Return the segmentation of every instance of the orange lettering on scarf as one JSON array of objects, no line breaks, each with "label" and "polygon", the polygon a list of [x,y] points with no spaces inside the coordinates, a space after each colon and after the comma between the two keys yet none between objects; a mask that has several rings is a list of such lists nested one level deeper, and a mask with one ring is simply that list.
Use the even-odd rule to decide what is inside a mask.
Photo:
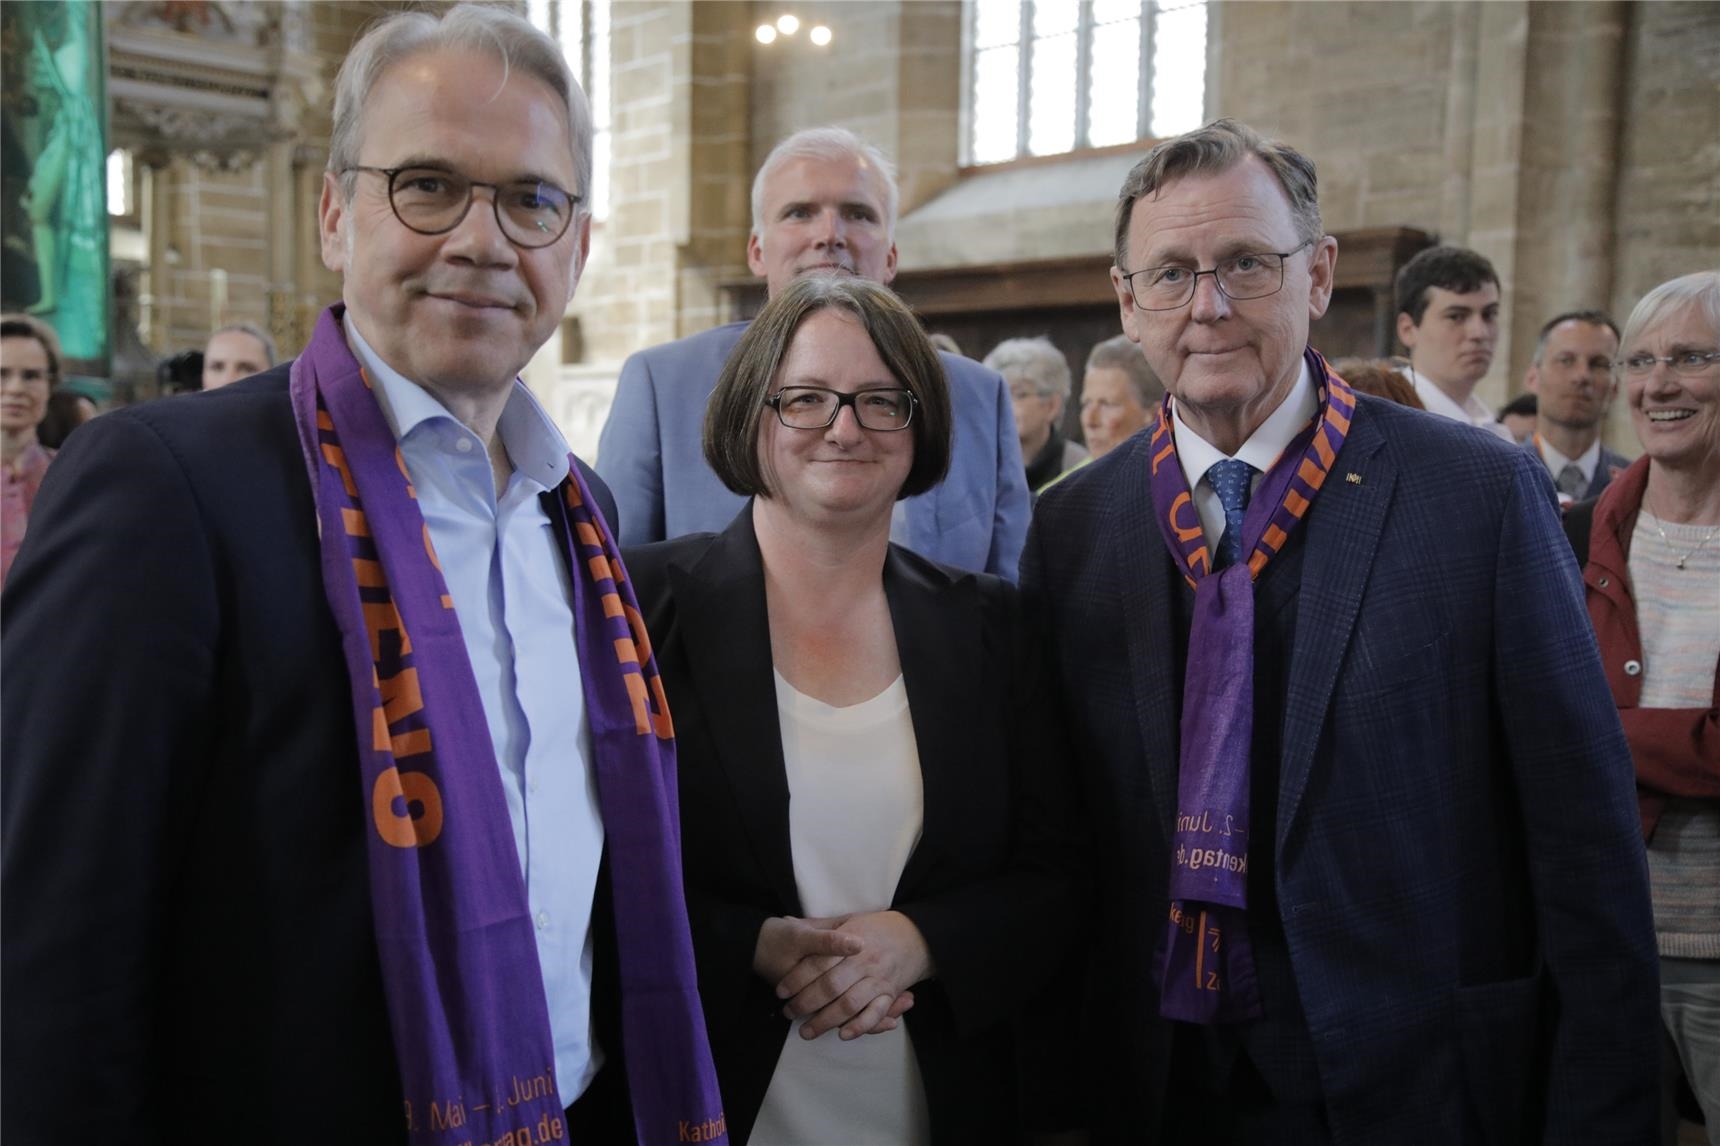
[{"label": "orange lettering on scarf", "polygon": [[1324,471],[1311,459],[1304,458],[1300,464],[1298,474],[1304,482],[1317,489],[1323,475]]},{"label": "orange lettering on scarf", "polygon": [[1181,510],[1186,507],[1193,513],[1192,499],[1189,492],[1184,491],[1174,500],[1170,510],[1170,523],[1179,540],[1186,542],[1202,536],[1203,530],[1197,513],[1192,526],[1185,527],[1177,522]]},{"label": "orange lettering on scarf", "polygon": [[1350,418],[1340,411],[1335,402],[1328,407],[1327,420],[1340,435],[1347,434],[1350,424]]},{"label": "orange lettering on scarf", "polygon": [[1174,455],[1174,445],[1168,443],[1164,448],[1152,457],[1151,462],[1151,472],[1155,477],[1161,462],[1166,458]]},{"label": "orange lettering on scarf", "polygon": [[588,569],[594,581],[612,580],[610,565],[605,555],[599,554],[588,558]]},{"label": "orange lettering on scarf", "polygon": [[343,507],[340,511],[346,533],[350,536],[359,537],[369,537],[370,533],[367,520],[362,511]]},{"label": "orange lettering on scarf", "polygon": [[402,848],[427,846],[439,836],[445,818],[439,789],[429,776],[420,772],[402,772],[396,768],[389,768],[379,774],[373,787],[372,800],[373,821],[380,837],[391,846]]},{"label": "orange lettering on scarf", "polygon": [[650,658],[652,654],[652,648],[650,638],[646,626],[637,610],[623,603],[623,608],[637,647],[639,658],[642,662]]},{"label": "orange lettering on scarf", "polygon": [[1279,552],[1288,536],[1283,529],[1275,524],[1269,524],[1264,533],[1262,540],[1273,552]]},{"label": "orange lettering on scarf", "polygon": [[373,661],[381,656],[380,641],[383,632],[398,631],[401,643],[399,656],[405,657],[412,649],[409,637],[392,600],[378,603],[361,602],[367,631],[370,639]]},{"label": "orange lettering on scarf", "polygon": [[1313,438],[1313,444],[1323,470],[1329,470],[1335,458],[1334,452],[1331,446],[1327,441],[1324,434],[1317,428]]},{"label": "orange lettering on scarf", "polygon": [[426,553],[432,565],[439,572],[443,570],[435,550],[428,524],[423,525],[423,540]]},{"label": "orange lettering on scarf", "polygon": [[321,443],[321,451],[324,458],[340,475],[345,489],[348,496],[356,499],[358,495],[344,456],[344,451],[338,446],[331,443]]},{"label": "orange lettering on scarf", "polygon": [[353,558],[353,565],[356,582],[360,587],[386,587],[387,580],[380,561],[362,558]]},{"label": "orange lettering on scarf", "polygon": [[631,638],[627,637],[613,639],[613,644],[618,661],[623,665],[637,665],[640,661],[635,644]]},{"label": "orange lettering on scarf", "polygon": [[601,595],[601,604],[606,618],[618,618],[623,616],[624,607],[618,593],[611,592]]},{"label": "orange lettering on scarf", "polygon": [[1303,516],[1309,504],[1308,499],[1293,489],[1286,492],[1285,506],[1293,516],[1299,519]]},{"label": "orange lettering on scarf", "polygon": [[656,709],[653,715],[653,724],[655,733],[659,739],[669,740],[674,737],[672,718],[660,676],[654,674],[649,681],[651,692],[656,704]]},{"label": "orange lettering on scarf", "polygon": [[410,474],[407,468],[401,448],[397,445],[393,455],[399,471],[405,481],[406,493],[409,498],[416,499],[416,495]]},{"label": "orange lettering on scarf", "polygon": [[597,548],[601,548],[601,539],[595,528],[588,522],[578,521],[574,523],[577,538],[580,544]]},{"label": "orange lettering on scarf", "polygon": [[316,413],[316,422],[319,429],[330,431],[334,431],[334,425],[331,417],[326,410],[318,409]]},{"label": "orange lettering on scarf", "polygon": [[423,710],[424,704],[417,668],[406,668],[392,677],[378,681],[378,691],[383,701],[386,721],[394,725],[406,717]]}]

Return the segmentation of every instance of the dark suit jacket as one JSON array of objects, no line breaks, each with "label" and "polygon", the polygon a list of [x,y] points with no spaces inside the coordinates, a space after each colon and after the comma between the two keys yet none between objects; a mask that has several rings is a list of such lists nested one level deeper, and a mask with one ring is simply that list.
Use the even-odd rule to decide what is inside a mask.
[{"label": "dark suit jacket", "polygon": [[[1260,846],[1272,846],[1280,916],[1336,1144],[1650,1143],[1656,1130],[1657,961],[1628,751],[1608,692],[1546,473],[1529,455],[1458,424],[1360,395],[1351,431],[1304,523],[1300,597],[1283,724],[1276,823],[1254,825]],[[1101,900],[1118,911],[1093,941],[1088,1022],[1081,1042],[1096,1142],[1142,1142],[1179,1096],[1164,1093],[1171,1025],[1160,1019],[1151,956],[1164,940],[1183,668],[1172,623],[1180,587],[1149,501],[1149,437],[1143,434],[1049,489],[1039,505],[1024,563],[1024,598],[1048,623],[1078,762],[1083,766]]]},{"label": "dark suit jacket", "polygon": [[[915,986],[916,1004],[905,1018],[920,1064],[936,1142],[1010,1141],[1018,1124],[1009,1020],[1053,969],[1079,910],[1072,887],[1080,852],[1071,836],[1062,738],[1021,627],[1014,588],[996,577],[960,572],[891,545],[883,576],[908,695],[923,781],[924,826],[890,906],[911,918],[928,942],[938,972],[933,980]],[[787,786],[774,687],[762,565],[748,505],[723,534],[699,534],[626,551],[626,561],[658,658],[677,732],[686,882],[702,998],[732,1136],[745,1142],[790,1028],[772,988],[750,969],[759,928],[769,916],[801,915],[790,847]]]},{"label": "dark suit jacket", "polygon": [[[1597,498],[1611,483],[1616,473],[1622,472],[1632,460],[1602,445],[1594,474],[1588,486],[1574,501],[1580,502]],[[1533,454],[1545,469],[1547,460],[1541,453],[1534,434],[1523,442],[1524,448]],[[1556,482],[1557,474],[1550,474]]]},{"label": "dark suit jacket", "polygon": [[[233,1140],[288,1143],[404,1140],[399,1088],[373,933],[363,799],[347,671],[321,583],[313,503],[282,367],[215,392],[168,399],[107,414],[80,430],[51,468],[4,596],[0,796],[4,1089],[0,1133],[7,1142]],[[605,513],[613,510],[606,490],[584,470]]]}]

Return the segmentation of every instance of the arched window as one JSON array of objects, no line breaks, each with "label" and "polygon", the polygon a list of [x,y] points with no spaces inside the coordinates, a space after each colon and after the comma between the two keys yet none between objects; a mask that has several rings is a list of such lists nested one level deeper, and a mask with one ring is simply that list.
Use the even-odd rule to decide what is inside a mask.
[{"label": "arched window", "polygon": [[967,0],[964,72],[965,163],[978,165],[1170,136],[1197,127],[1204,119],[1207,0]]},{"label": "arched window", "polygon": [[562,47],[571,68],[587,94],[593,119],[593,185],[590,192],[594,220],[605,220],[609,212],[609,181],[611,146],[610,21],[610,0],[528,0],[528,17],[533,25],[551,35]]}]

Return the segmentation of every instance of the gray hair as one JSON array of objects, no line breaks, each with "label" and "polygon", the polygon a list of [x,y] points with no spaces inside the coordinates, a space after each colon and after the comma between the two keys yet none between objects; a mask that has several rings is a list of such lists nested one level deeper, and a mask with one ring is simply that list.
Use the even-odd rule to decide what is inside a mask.
[{"label": "gray hair", "polygon": [[1021,381],[1030,385],[1039,393],[1067,398],[1071,391],[1071,374],[1066,358],[1047,337],[1008,339],[998,344],[984,359],[983,365],[1001,374],[1007,382]]},{"label": "gray hair", "polygon": [[251,337],[260,343],[264,350],[268,367],[276,365],[278,358],[277,346],[271,335],[258,326],[247,322],[238,322],[225,325],[212,332],[210,336],[211,341],[216,335],[231,332],[242,333]]},{"label": "gray hair", "polygon": [[1128,379],[1142,408],[1153,410],[1163,400],[1165,388],[1150,367],[1140,347],[1126,335],[1118,335],[1095,345],[1090,352],[1085,367],[1086,371],[1101,369],[1115,369],[1121,371]]},{"label": "gray hair", "polygon": [[1695,309],[1706,321],[1714,337],[1720,341],[1720,271],[1700,271],[1670,280],[1653,288],[1635,306],[1624,326],[1620,344],[1621,357],[1642,338],[1664,321],[1688,309]]},{"label": "gray hair", "polygon": [[1117,267],[1125,269],[1130,220],[1135,202],[1176,179],[1195,174],[1221,175],[1253,156],[1259,158],[1273,174],[1286,194],[1301,240],[1317,240],[1325,234],[1318,203],[1316,167],[1312,160],[1288,145],[1266,139],[1240,121],[1223,117],[1201,128],[1161,142],[1130,170],[1119,193],[1115,219],[1115,259]]},{"label": "gray hair", "polygon": [[755,176],[751,191],[752,233],[759,236],[763,230],[765,187],[768,179],[790,161],[807,159],[829,162],[853,160],[877,174],[884,194],[884,221],[887,234],[893,234],[899,202],[899,194],[893,165],[877,147],[848,129],[832,126],[803,129],[781,141],[771,151]]},{"label": "gray hair", "polygon": [[515,68],[549,86],[561,99],[567,113],[578,200],[576,219],[590,212],[592,193],[592,119],[587,101],[558,44],[523,18],[501,7],[462,2],[446,10],[440,17],[421,11],[398,12],[371,26],[349,51],[336,78],[328,172],[342,175],[342,194],[350,200],[356,173],[347,170],[359,163],[361,112],[376,81],[393,65],[424,52],[461,48],[489,52],[502,63],[507,74]]}]

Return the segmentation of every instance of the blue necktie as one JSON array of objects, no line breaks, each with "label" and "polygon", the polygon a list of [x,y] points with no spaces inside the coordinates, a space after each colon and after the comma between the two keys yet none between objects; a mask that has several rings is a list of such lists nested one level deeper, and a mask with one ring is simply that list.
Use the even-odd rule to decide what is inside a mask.
[{"label": "blue necktie", "polygon": [[1249,463],[1234,459],[1226,459],[1212,465],[1207,472],[1207,479],[1217,494],[1224,509],[1226,525],[1217,546],[1213,568],[1215,572],[1226,568],[1241,558],[1244,519],[1251,495],[1252,479],[1257,472]]}]

